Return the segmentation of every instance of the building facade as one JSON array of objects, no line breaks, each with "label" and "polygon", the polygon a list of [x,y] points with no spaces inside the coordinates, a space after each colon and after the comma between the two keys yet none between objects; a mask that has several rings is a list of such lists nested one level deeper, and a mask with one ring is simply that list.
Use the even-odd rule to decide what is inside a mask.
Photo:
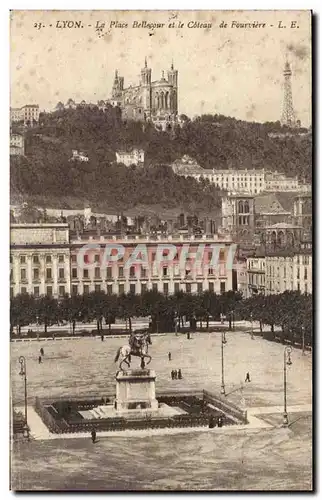
[{"label": "building facade", "polygon": [[287,290],[294,291],[299,291],[302,293],[312,293],[312,247],[310,243],[303,243],[298,249],[290,250],[285,250],[267,253],[265,260],[265,268],[266,294],[273,294],[282,293]]},{"label": "building facade", "polygon": [[141,121],[152,121],[162,130],[172,129],[177,122],[178,106],[178,72],[172,64],[170,70],[168,70],[166,79],[163,72],[160,80],[152,81],[152,71],[148,66],[145,58],[145,64],[141,71],[141,79],[137,86],[124,87],[124,77],[120,76],[116,70],[112,91],[111,100],[112,104],[121,107],[123,119],[131,119]]},{"label": "building facade", "polygon": [[133,150],[129,151],[117,151],[116,154],[116,161],[117,163],[121,163],[128,167],[132,165],[141,166],[145,165],[144,164],[145,153],[143,149],[134,148]]},{"label": "building facade", "polygon": [[[85,294],[94,291],[102,291],[119,295],[130,292],[139,294],[149,290],[154,290],[166,294],[173,294],[179,291],[191,293],[200,293],[207,289],[219,294],[233,289],[232,268],[228,263],[231,246],[231,240],[227,239],[211,238],[183,238],[181,234],[178,238],[170,237],[166,238],[130,237],[109,239],[102,237],[89,240],[84,234],[76,238],[72,238],[70,243],[71,253],[71,294]],[[211,268],[209,262],[212,256],[206,253],[205,261],[200,266],[194,266],[189,257],[183,266],[180,261],[181,255],[189,246],[189,254],[196,255],[199,245],[213,245],[220,246],[219,262],[215,268]],[[107,267],[102,265],[105,243],[125,246],[125,256]],[[127,266],[126,262],[139,243],[147,249],[148,265],[139,265]],[[172,262],[158,263],[156,257],[158,250],[158,245],[174,245],[178,251]],[[83,246],[89,243],[93,246],[97,245],[97,251],[93,250],[84,260],[95,264],[88,269],[78,265],[83,258]],[[78,256],[81,251],[82,257]]]},{"label": "building facade", "polygon": [[22,122],[26,126],[31,126],[39,121],[39,104],[28,104],[20,108],[10,108],[10,122]]},{"label": "building facade", "polygon": [[247,258],[247,297],[251,296],[254,294],[262,293],[265,294],[266,284],[266,275],[265,271],[266,267],[265,257],[264,253],[263,255],[257,254],[256,256]]},{"label": "building facade", "polygon": [[24,135],[15,133],[10,135],[10,155],[13,155],[24,156],[25,152],[25,144]]},{"label": "building facade", "polygon": [[10,296],[14,296],[20,293],[28,293],[37,296],[44,295],[48,295],[58,298],[70,293],[70,260],[69,231],[68,224],[12,224],[10,230]]}]

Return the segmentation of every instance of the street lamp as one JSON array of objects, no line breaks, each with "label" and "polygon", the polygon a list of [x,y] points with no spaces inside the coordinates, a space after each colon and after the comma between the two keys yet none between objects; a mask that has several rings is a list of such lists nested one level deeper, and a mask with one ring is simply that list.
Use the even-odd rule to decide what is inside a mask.
[{"label": "street lamp", "polygon": [[20,370],[19,375],[23,376],[24,378],[24,394],[25,414],[25,421],[23,431],[24,437],[29,438],[29,431],[27,413],[27,375],[26,364],[26,360],[24,356],[20,356],[19,359],[20,366]]},{"label": "street lamp", "polygon": [[251,324],[251,339],[254,340],[253,329],[253,313],[250,314]]},{"label": "street lamp", "polygon": [[224,346],[227,342],[225,334],[225,331],[222,332],[221,345],[221,363],[222,367],[221,386],[221,394],[226,395],[225,391],[224,372]]},{"label": "street lamp", "polygon": [[284,408],[283,423],[283,427],[288,427],[288,423],[287,404],[287,376],[286,378],[287,370],[287,364],[288,366],[292,365],[291,356],[292,348],[291,346],[287,346],[284,350]]},{"label": "street lamp", "polygon": [[303,326],[301,327],[302,333],[302,355],[305,355],[305,337],[304,335],[305,331]]}]

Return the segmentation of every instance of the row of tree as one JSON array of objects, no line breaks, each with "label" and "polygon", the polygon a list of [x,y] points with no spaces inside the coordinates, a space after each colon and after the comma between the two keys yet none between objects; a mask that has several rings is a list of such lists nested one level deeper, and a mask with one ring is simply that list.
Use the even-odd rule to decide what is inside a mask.
[{"label": "row of tree", "polygon": [[111,325],[115,323],[116,318],[126,321],[131,332],[132,326],[132,319],[136,317],[150,317],[152,331],[174,331],[176,321],[179,327],[184,327],[184,318],[189,321],[195,326],[198,321],[205,322],[208,328],[210,319],[220,320],[221,315],[226,316],[231,329],[235,320],[240,319],[259,322],[261,329],[265,325],[270,325],[272,333],[275,327],[281,327],[282,331],[296,335],[301,334],[304,330],[306,337],[311,337],[312,327],[312,296],[295,292],[286,292],[276,295],[260,295],[244,300],[239,292],[230,291],[220,295],[207,291],[200,294],[192,294],[180,292],[173,295],[167,296],[155,291],[148,291],[140,295],[131,294],[115,295],[108,295],[103,292],[93,292],[87,295],[67,296],[60,300],[45,296],[37,298],[27,294],[21,294],[14,297],[11,301],[10,312],[11,334],[16,327],[18,335],[22,326],[37,324],[42,325],[46,333],[49,326],[68,321],[74,334],[77,323],[86,323],[96,321],[98,333],[103,330],[103,322],[111,329]]},{"label": "row of tree", "polygon": [[152,330],[173,331],[176,317],[179,327],[184,325],[184,319],[209,322],[210,318],[220,319],[220,314],[227,314],[230,310],[235,309],[237,304],[242,298],[239,293],[230,291],[220,295],[207,291],[197,295],[180,292],[173,295],[167,296],[155,291],[148,291],[140,295],[130,293],[119,296],[102,292],[93,292],[86,295],[66,296],[60,300],[47,296],[36,297],[26,294],[20,294],[11,299],[10,312],[11,333],[16,327],[18,335],[21,331],[21,327],[35,324],[42,325],[46,333],[48,327],[63,322],[69,322],[74,334],[77,323],[86,323],[96,321],[98,331],[102,331],[104,321],[110,330],[111,325],[115,323],[116,318],[122,319],[128,323],[130,331],[132,327],[132,319],[136,317],[151,317]]}]

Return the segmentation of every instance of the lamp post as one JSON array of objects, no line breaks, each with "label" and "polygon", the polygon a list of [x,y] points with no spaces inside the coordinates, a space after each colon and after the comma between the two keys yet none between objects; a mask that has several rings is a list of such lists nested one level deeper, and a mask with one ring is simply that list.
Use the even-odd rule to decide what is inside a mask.
[{"label": "lamp post", "polygon": [[19,359],[20,366],[20,370],[19,375],[20,375],[24,377],[24,394],[25,414],[25,418],[24,429],[23,431],[24,437],[29,438],[28,418],[27,409],[27,375],[26,364],[26,360],[24,356],[20,356]]},{"label": "lamp post", "polygon": [[302,354],[304,357],[305,353],[305,337],[304,335],[305,331],[303,326],[301,327],[302,335]]},{"label": "lamp post", "polygon": [[291,346],[287,346],[284,350],[284,408],[283,423],[283,427],[288,427],[288,423],[287,404],[287,366],[289,366],[292,364],[291,357],[292,348]]},{"label": "lamp post", "polygon": [[251,324],[251,337],[252,341],[254,339],[253,330],[253,313],[250,314]]},{"label": "lamp post", "polygon": [[224,346],[227,342],[225,335],[225,334],[224,330],[222,333],[221,344],[221,366],[222,370],[221,379],[221,394],[226,395],[225,392],[224,372]]}]

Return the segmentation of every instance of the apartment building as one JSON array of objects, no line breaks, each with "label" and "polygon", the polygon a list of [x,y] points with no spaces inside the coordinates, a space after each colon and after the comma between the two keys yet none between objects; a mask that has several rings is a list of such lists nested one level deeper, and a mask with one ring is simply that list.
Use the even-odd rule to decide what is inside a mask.
[{"label": "apartment building", "polygon": [[287,290],[299,291],[302,293],[312,293],[312,243],[302,243],[298,249],[288,250],[286,249],[278,251],[267,253],[265,260],[265,268],[266,294],[272,294],[281,293]]},{"label": "apartment building", "polygon": [[25,152],[25,144],[24,135],[15,133],[10,135],[10,155],[13,155],[24,156]]},{"label": "apartment building", "polygon": [[144,159],[145,155],[144,150],[136,148],[132,149],[134,150],[128,151],[117,151],[116,154],[116,161],[117,163],[121,163],[128,167],[132,165],[141,166],[145,165],[144,164]]},{"label": "apartment building", "polygon": [[[232,289],[232,266],[229,266],[229,255],[232,241],[228,238],[221,238],[217,237],[209,238],[203,236],[199,238],[178,236],[150,238],[146,236],[117,238],[109,239],[102,236],[97,239],[89,239],[82,235],[77,238],[72,236],[70,243],[71,253],[71,294],[84,294],[94,291],[119,294],[130,292],[140,294],[147,290],[156,290],[165,294],[171,294],[181,291],[192,293],[200,293],[206,290],[211,290],[219,294]],[[104,252],[107,244],[124,247],[125,251],[124,256],[108,266],[104,266]],[[156,256],[160,245],[166,246],[171,245],[176,248],[176,253],[171,262],[158,263]],[[139,246],[146,255],[145,264],[129,265],[129,258]],[[218,265],[214,268],[210,264],[212,256],[210,245],[220,246]],[[198,249],[202,249],[203,244],[205,248],[203,261],[200,266],[194,265]],[[98,247],[84,256],[84,245],[89,245]],[[193,256],[182,263],[182,253],[187,251]],[[86,263],[92,263],[87,270]],[[85,265],[79,263],[86,260]]]},{"label": "apartment building", "polygon": [[251,296],[258,293],[265,293],[265,289],[266,275],[265,270],[266,268],[265,255],[257,252],[256,256],[247,258],[247,297]]},{"label": "apartment building", "polygon": [[31,126],[39,121],[39,104],[28,104],[20,108],[10,108],[10,122],[18,122],[22,121],[25,126]]},{"label": "apartment building", "polygon": [[69,230],[68,224],[45,224],[11,224],[10,231],[10,297],[14,296],[20,293],[28,293],[37,296],[46,294],[56,298],[64,296],[65,293],[70,293],[70,263]]}]

